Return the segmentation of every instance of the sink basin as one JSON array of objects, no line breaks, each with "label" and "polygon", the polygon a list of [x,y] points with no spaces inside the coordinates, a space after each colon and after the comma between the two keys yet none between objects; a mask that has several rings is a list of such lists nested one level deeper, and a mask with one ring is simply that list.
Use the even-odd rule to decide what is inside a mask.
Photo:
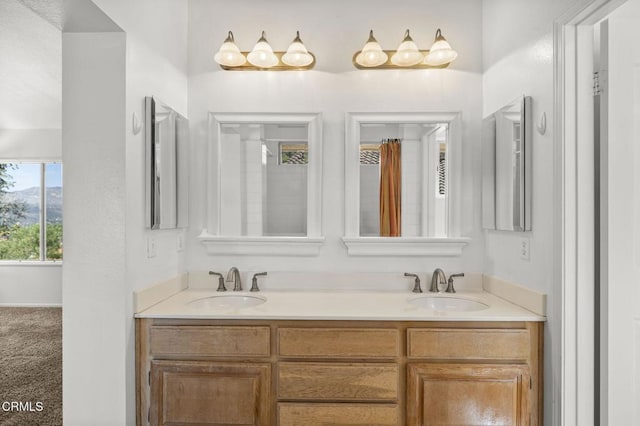
[{"label": "sink basin", "polygon": [[191,307],[201,309],[225,310],[232,309],[240,309],[260,305],[266,302],[266,298],[261,296],[253,295],[222,294],[193,300],[187,304]]},{"label": "sink basin", "polygon": [[489,305],[473,300],[461,297],[439,296],[421,296],[409,300],[409,303],[423,309],[438,311],[471,312],[483,310],[489,308]]}]

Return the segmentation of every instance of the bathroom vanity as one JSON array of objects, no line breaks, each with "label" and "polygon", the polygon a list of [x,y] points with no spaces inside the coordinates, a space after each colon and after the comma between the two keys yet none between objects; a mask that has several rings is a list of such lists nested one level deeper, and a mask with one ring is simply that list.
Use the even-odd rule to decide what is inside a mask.
[{"label": "bathroom vanity", "polygon": [[166,425],[189,424],[212,425],[411,425],[542,424],[542,359],[544,318],[485,292],[450,296],[485,303],[489,308],[468,312],[448,312],[421,309],[409,301],[419,296],[404,293],[348,292],[261,292],[267,301],[257,306],[212,310],[194,303],[217,295],[214,291],[186,290],[138,314],[136,321],[136,341],[138,425]]}]

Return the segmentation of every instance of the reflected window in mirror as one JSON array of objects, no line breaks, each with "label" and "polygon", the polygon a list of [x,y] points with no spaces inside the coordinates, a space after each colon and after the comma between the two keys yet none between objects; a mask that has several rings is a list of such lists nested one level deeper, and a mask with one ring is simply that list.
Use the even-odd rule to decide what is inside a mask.
[{"label": "reflected window in mirror", "polygon": [[210,114],[210,183],[208,211],[208,226],[201,235],[201,239],[213,253],[227,242],[242,253],[270,253],[264,247],[275,242],[285,243],[278,247],[286,247],[286,243],[304,244],[310,242],[317,245],[322,239],[320,230],[321,164],[322,157],[321,122],[319,114],[215,114]]},{"label": "reflected window in mirror", "polygon": [[[385,254],[384,250],[372,249],[373,245],[390,245],[406,255],[445,254],[459,254],[467,240],[459,236],[458,214],[461,197],[460,191],[451,190],[459,186],[460,178],[460,115],[456,113],[348,113],[346,119],[345,175],[345,221],[346,225],[344,241],[351,254]],[[444,248],[438,244],[450,244]],[[366,243],[369,248],[363,248]]]}]

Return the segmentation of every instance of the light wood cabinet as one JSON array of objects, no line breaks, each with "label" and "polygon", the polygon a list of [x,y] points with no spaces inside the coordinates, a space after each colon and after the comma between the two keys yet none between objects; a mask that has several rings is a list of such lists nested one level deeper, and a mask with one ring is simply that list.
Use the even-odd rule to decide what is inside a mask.
[{"label": "light wood cabinet", "polygon": [[313,426],[332,425],[472,425],[483,424],[542,425],[542,322],[300,321],[254,321],[163,319],[137,319],[136,324],[138,425],[177,425],[181,424]]}]

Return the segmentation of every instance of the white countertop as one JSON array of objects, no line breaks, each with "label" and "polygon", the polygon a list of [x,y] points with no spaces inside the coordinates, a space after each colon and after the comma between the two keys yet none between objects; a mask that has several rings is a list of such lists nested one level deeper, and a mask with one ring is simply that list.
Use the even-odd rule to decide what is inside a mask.
[{"label": "white countertop", "polygon": [[[459,291],[455,294],[437,294],[443,297],[456,297],[473,300],[487,304],[489,308],[483,310],[466,312],[438,311],[429,310],[410,304],[408,300],[422,296],[434,296],[434,293],[415,294],[410,292],[382,291],[333,290],[329,291],[262,291],[257,293],[241,292],[232,292],[220,293],[210,289],[186,289],[134,315],[138,318],[196,319],[317,320],[428,321],[545,321],[546,318],[484,291]],[[237,309],[220,309],[216,310],[196,307],[188,304],[194,300],[221,295],[240,295],[265,297],[267,301],[261,305]]]}]

